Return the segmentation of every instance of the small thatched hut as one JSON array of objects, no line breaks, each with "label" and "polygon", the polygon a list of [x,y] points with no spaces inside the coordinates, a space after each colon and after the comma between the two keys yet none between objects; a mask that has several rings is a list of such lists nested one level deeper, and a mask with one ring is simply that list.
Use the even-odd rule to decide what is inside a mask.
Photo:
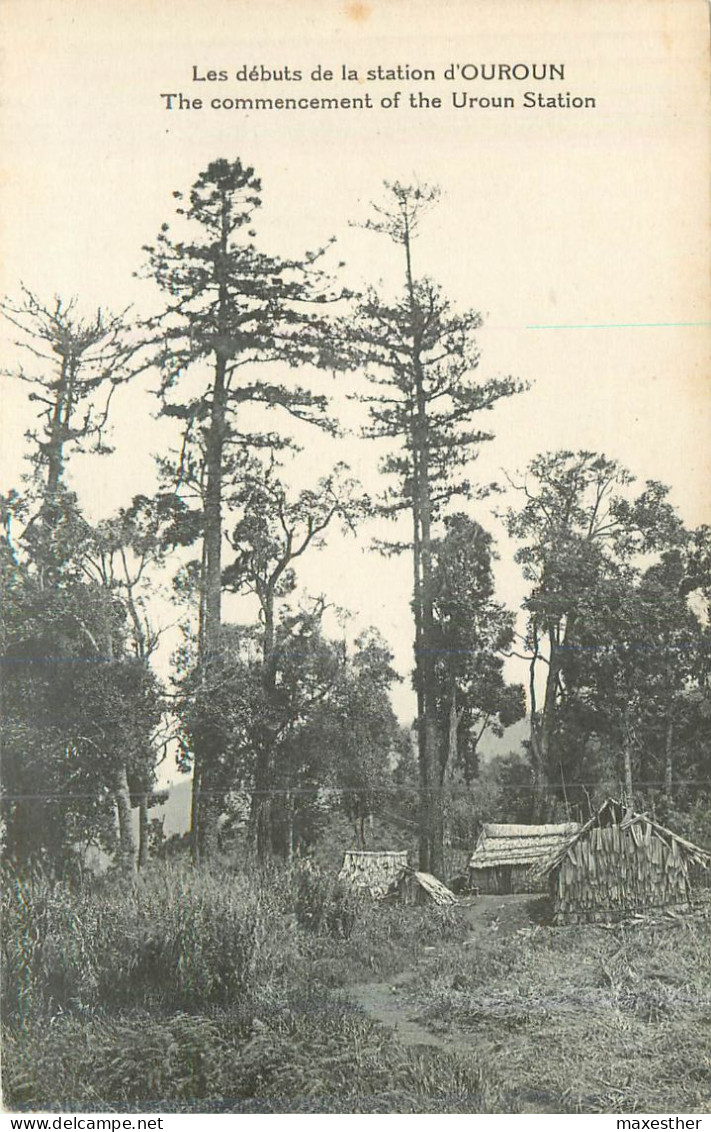
[{"label": "small thatched hut", "polygon": [[469,863],[469,876],[471,885],[482,893],[495,894],[525,893],[545,890],[545,880],[533,871],[549,859],[579,828],[577,823],[538,825],[490,824],[484,825]]},{"label": "small thatched hut", "polygon": [[339,877],[355,887],[366,891],[374,898],[409,904],[432,902],[442,905],[457,903],[457,898],[444,884],[429,874],[417,871],[409,866],[407,851],[380,852],[376,851],[346,851]]},{"label": "small thatched hut", "polygon": [[407,851],[354,851],[345,852],[343,865],[338,878],[346,881],[355,887],[369,892],[372,897],[379,898],[387,894],[397,882],[401,880],[409,869]]},{"label": "small thatched hut", "polygon": [[593,817],[574,834],[539,870],[539,875],[550,880],[554,909],[554,923],[563,924],[620,920],[631,914],[648,912],[654,909],[687,907],[690,895],[689,870],[694,865],[707,867],[711,855],[659,824],[647,815],[635,813],[618,801],[609,798]]}]

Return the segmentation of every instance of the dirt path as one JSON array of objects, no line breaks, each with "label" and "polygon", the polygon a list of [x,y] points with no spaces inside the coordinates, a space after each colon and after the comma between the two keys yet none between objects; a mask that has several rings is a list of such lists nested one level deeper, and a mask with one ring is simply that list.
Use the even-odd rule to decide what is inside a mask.
[{"label": "dirt path", "polygon": [[[398,1041],[404,1046],[426,1046],[452,1051],[461,1051],[472,1047],[474,1040],[472,1033],[454,1032],[444,1035],[434,1033],[417,1019],[418,1005],[411,998],[405,1001],[400,988],[412,972],[407,972],[387,982],[374,982],[354,984],[346,988],[347,996],[363,1009],[369,1017],[394,1031]],[[531,913],[532,898],[529,894],[508,896],[482,896],[467,904],[463,904],[461,910],[470,928],[469,943],[488,937],[504,937],[524,927],[529,929],[533,924]]]},{"label": "dirt path", "polygon": [[[436,1050],[462,1055],[483,1052],[484,1056],[506,1057],[506,1039],[497,1040],[495,1047],[477,1031],[452,1028],[446,1033],[434,1033],[420,1020],[425,1004],[417,1001],[417,972],[424,974],[437,955],[437,948],[427,948],[417,966],[394,977],[389,981],[354,984],[346,988],[347,997],[362,1009],[368,1017],[391,1030],[397,1041],[403,1046]],[[499,941],[520,932],[533,932],[540,921],[544,903],[540,898],[519,894],[507,896],[481,896],[460,906],[461,913],[471,932],[462,944],[464,948],[480,942],[495,949]],[[510,1094],[508,1112],[524,1114],[557,1114],[561,1112],[561,1097],[548,1091],[543,1082],[540,1087],[520,1088]]]},{"label": "dirt path", "polygon": [[450,1050],[455,1048],[455,1043],[446,1037],[434,1034],[416,1019],[417,1008],[411,1003],[403,1003],[398,996],[398,985],[391,983],[368,983],[351,985],[347,989],[348,997],[363,1009],[370,1018],[393,1030],[399,1043],[408,1047],[426,1046]]},{"label": "dirt path", "polygon": [[475,938],[493,931],[500,932],[502,936],[509,935],[521,929],[534,927],[541,914],[544,899],[530,894],[516,894],[512,895],[484,895],[477,897],[470,903],[462,905],[462,910]]}]

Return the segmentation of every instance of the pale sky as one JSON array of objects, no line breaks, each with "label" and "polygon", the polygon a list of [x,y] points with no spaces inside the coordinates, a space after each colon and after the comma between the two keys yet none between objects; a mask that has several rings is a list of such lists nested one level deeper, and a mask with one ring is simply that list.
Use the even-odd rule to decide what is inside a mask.
[{"label": "pale sky", "polygon": [[[457,307],[481,310],[486,324],[479,334],[481,377],[511,374],[531,383],[531,390],[483,418],[497,438],[483,449],[475,471],[485,481],[522,467],[541,450],[586,447],[620,459],[639,477],[663,480],[687,523],[710,522],[709,247],[709,107],[707,6],[696,0],[532,0],[470,0],[438,5],[412,0],[375,0],[371,3],[152,0],[5,0],[0,112],[2,292],[16,297],[20,279],[42,297],[79,295],[86,306],[153,308],[159,299],[155,285],[132,277],[162,222],[173,219],[173,189],[186,190],[211,159],[238,156],[262,177],[264,204],[256,224],[266,247],[288,256],[337,236],[334,260],[346,261],[342,279],[352,286],[399,279],[397,251],[382,237],[347,226],[364,215],[384,179],[436,183],[442,188],[442,203],[426,220],[416,250],[416,270],[436,278]],[[412,664],[408,561],[384,561],[369,548],[370,530],[354,541],[339,538],[303,567],[304,586],[353,611],[355,626],[376,625],[391,644],[404,675]],[[73,482],[88,513],[102,517],[153,485],[151,454],[171,434],[148,393],[137,389],[116,397],[113,436],[115,456],[75,461]],[[371,96],[374,109],[286,111],[166,110],[159,94],[181,91],[189,98]],[[352,436],[335,444],[311,438],[293,476],[306,483],[343,457],[371,491],[378,482],[374,447]],[[29,413],[24,389],[3,381],[0,474],[3,490],[18,481]],[[565,81],[448,81],[442,75],[448,64],[564,63]],[[340,65],[358,69],[399,64],[436,69],[435,82],[342,82]],[[496,570],[502,598],[519,603],[524,587],[500,527],[482,505],[473,512],[496,535],[503,558]],[[519,104],[526,91],[595,97],[594,109],[525,108]],[[237,82],[233,74],[244,65],[303,70],[303,82]],[[514,96],[514,110],[452,107],[452,91],[480,97]],[[443,107],[417,110],[402,105],[414,89],[442,98]],[[225,83],[194,82],[193,67],[228,71]],[[403,720],[414,712],[408,678],[396,698]],[[311,82],[309,73],[319,63],[337,73],[333,82]],[[329,383],[342,407],[349,382]],[[401,107],[382,109],[378,101],[397,92]]]}]

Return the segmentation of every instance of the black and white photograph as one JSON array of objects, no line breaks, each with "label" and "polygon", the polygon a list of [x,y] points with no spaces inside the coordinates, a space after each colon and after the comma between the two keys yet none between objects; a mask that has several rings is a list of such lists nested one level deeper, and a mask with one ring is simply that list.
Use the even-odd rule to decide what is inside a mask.
[{"label": "black and white photograph", "polygon": [[711,1102],[711,304],[709,10],[705,0],[202,0],[4,0],[0,8],[0,553],[2,1106],[17,1128],[185,1129],[187,1121],[232,1114],[504,1115],[516,1124],[545,1116],[607,1116],[608,1128],[700,1129]]}]

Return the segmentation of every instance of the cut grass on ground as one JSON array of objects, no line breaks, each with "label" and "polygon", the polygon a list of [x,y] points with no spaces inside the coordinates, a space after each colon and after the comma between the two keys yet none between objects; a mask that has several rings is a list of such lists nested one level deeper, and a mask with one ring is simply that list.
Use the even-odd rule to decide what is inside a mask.
[{"label": "cut grass on ground", "polygon": [[663,1111],[707,1112],[711,1096],[711,955],[708,920],[702,919],[606,929],[593,926],[560,929],[533,927],[503,938],[494,931],[460,947],[445,947],[396,989],[403,1001],[424,1026],[449,1039],[453,1050],[474,1049],[484,1065],[506,1063],[506,1076],[519,1097],[537,1095],[558,1112]]}]

